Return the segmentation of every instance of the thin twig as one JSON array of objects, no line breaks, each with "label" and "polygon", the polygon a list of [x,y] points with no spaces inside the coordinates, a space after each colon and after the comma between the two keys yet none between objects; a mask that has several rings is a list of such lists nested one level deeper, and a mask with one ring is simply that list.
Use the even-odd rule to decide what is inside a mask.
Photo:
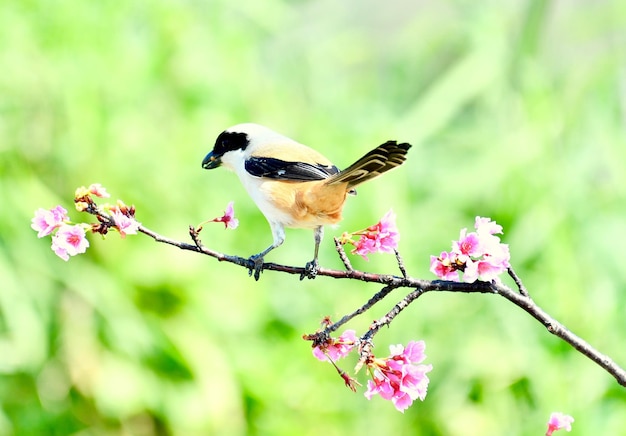
[{"label": "thin twig", "polygon": [[385,286],[382,290],[377,293],[371,298],[362,306],[356,310],[351,313],[344,316],[340,320],[335,323],[329,325],[325,330],[328,333],[336,331],[340,327],[355,317],[363,313],[371,308],[375,304],[380,301],[392,291],[397,288],[393,286]]},{"label": "thin twig", "polygon": [[395,256],[398,264],[399,269],[401,273],[404,278],[407,278],[407,272],[402,258],[400,255],[398,250],[394,249]]},{"label": "thin twig", "polygon": [[417,289],[410,293],[399,302],[385,315],[378,320],[374,321],[366,333],[361,337],[361,341],[365,342],[370,341],[380,328],[391,323],[392,320],[413,301],[422,295],[428,290],[421,289]]},{"label": "thin twig", "polygon": [[515,283],[518,288],[520,294],[527,297],[530,295],[520,279],[515,272],[511,266],[507,270],[508,273]]},{"label": "thin twig", "polygon": [[339,238],[335,237],[334,240],[336,249],[338,253],[340,258],[344,265],[347,271],[352,271],[354,270],[349,259],[348,258],[342,245]]}]

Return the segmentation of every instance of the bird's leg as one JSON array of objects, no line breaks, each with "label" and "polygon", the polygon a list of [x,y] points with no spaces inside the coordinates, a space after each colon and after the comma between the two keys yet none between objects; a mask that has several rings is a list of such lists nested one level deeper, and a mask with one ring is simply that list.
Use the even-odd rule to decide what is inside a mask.
[{"label": "bird's leg", "polygon": [[250,256],[249,261],[253,262],[253,266],[249,268],[249,274],[251,277],[254,273],[254,278],[257,282],[263,269],[264,257],[268,253],[279,246],[284,242],[285,238],[284,228],[281,224],[270,222],[270,225],[274,239],[273,244],[263,251],[257,254]]},{"label": "bird's leg", "polygon": [[319,267],[318,257],[319,247],[324,235],[324,230],[323,226],[319,226],[314,229],[314,236],[315,244],[314,253],[314,257],[312,261],[307,263],[305,267],[305,271],[300,278],[301,280],[305,277],[312,279],[316,277]]},{"label": "bird's leg", "polygon": [[273,244],[263,251],[257,254],[250,256],[249,261],[253,261],[253,267],[249,267],[249,275],[252,276],[254,272],[254,280],[258,281],[263,268],[264,260],[264,256],[272,250],[277,247]]}]

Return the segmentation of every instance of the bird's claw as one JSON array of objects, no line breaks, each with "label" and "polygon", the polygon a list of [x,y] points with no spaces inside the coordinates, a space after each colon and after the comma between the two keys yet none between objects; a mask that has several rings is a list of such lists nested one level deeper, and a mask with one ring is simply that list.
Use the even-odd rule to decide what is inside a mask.
[{"label": "bird's claw", "polygon": [[313,259],[312,261],[308,262],[305,266],[304,270],[301,274],[300,276],[300,280],[303,280],[305,278],[311,279],[315,279],[318,273],[319,269],[319,263],[317,259]]},{"label": "bird's claw", "polygon": [[254,277],[255,281],[259,280],[261,273],[263,269],[264,260],[263,256],[253,255],[248,260],[253,264],[249,268],[249,275]]}]

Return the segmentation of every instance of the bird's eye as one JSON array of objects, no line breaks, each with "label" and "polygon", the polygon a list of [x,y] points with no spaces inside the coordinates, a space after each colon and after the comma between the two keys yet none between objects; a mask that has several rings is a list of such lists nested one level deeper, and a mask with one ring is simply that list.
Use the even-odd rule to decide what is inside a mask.
[{"label": "bird's eye", "polygon": [[218,141],[215,146],[215,150],[220,153],[225,153],[227,150],[228,152],[229,143],[230,141],[226,139],[221,139],[223,140]]}]

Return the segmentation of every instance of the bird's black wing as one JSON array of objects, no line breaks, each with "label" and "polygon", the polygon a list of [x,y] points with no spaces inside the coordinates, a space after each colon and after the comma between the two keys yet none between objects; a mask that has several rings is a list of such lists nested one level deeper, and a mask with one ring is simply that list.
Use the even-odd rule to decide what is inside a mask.
[{"label": "bird's black wing", "polygon": [[268,178],[279,180],[304,181],[322,180],[339,172],[338,168],[334,165],[312,164],[300,162],[291,162],[273,158],[255,157],[251,157],[245,161],[245,168],[248,173],[254,176]]}]

